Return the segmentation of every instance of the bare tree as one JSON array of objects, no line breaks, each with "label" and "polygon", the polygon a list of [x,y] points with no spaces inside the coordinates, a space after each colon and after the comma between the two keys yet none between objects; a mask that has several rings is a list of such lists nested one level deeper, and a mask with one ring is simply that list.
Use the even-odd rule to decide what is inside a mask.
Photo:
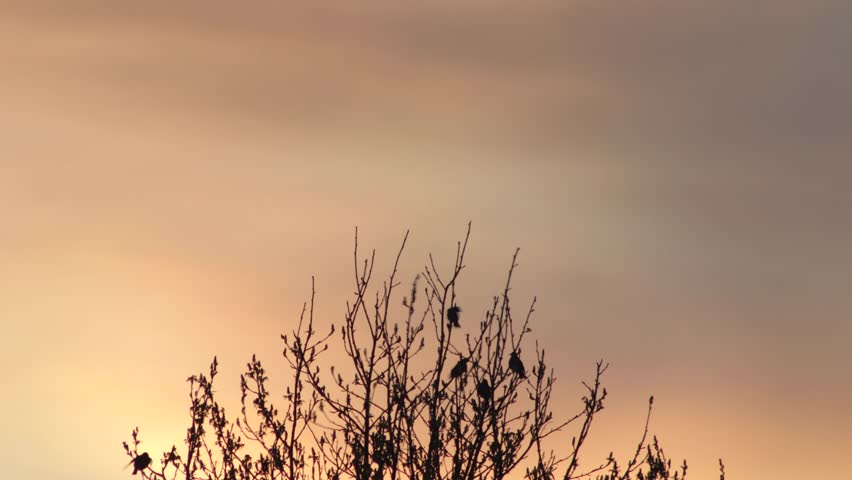
[{"label": "bare tree", "polygon": [[[231,480],[499,480],[521,477],[536,480],[599,478],[605,480],[683,479],[688,465],[673,469],[656,438],[647,439],[653,400],[651,396],[644,429],[633,456],[621,464],[612,455],[589,470],[580,470],[580,455],[595,418],[603,409],[607,393],[601,381],[609,365],[598,362],[576,414],[556,420],[550,407],[555,378],[553,370],[546,365],[545,349],[529,341],[535,298],[520,318],[514,315],[509,295],[519,252],[513,255],[504,286],[481,319],[465,314],[455,291],[463,270],[470,232],[469,223],[463,240],[457,243],[455,261],[447,273],[441,274],[431,254],[422,273],[412,281],[410,293],[402,298],[402,315],[398,315],[398,266],[409,236],[406,232],[389,274],[380,284],[374,279],[375,251],[362,258],[356,229],[354,255],[354,297],[346,303],[344,319],[321,334],[315,330],[315,286],[294,330],[282,336],[284,359],[293,375],[282,396],[268,391],[268,379],[261,361],[253,356],[240,380],[242,411],[231,419],[214,397],[213,382],[219,365],[215,356],[208,373],[190,376],[190,421],[183,450],[173,446],[156,464],[141,450],[137,427],[123,447],[135,468],[146,480]],[[323,368],[323,355],[331,346],[342,349],[349,364]],[[570,445],[553,444],[553,433],[572,428],[576,430]]]}]

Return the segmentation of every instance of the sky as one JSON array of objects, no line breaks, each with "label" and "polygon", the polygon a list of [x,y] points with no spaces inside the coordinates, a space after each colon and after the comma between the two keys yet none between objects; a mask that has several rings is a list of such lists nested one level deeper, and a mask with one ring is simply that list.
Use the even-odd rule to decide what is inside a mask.
[{"label": "sky", "polygon": [[515,247],[522,249],[513,294],[521,305],[538,296],[533,328],[558,375],[556,413],[573,412],[596,359],[612,363],[606,381],[611,400],[591,436],[589,466],[612,450],[624,459],[639,437],[648,395],[656,396],[652,427],[675,462],[686,457],[692,478],[714,478],[718,458],[724,458],[730,478],[828,478],[844,467],[852,444],[852,219],[852,56],[852,4],[844,0],[591,1],[315,2],[246,1],[0,0],[0,359],[1,465],[10,479],[124,479],[122,442],[137,424],[151,452],[182,442],[187,416],[186,377],[220,358],[219,389],[227,400],[238,397],[240,371],[255,352],[284,385],[278,334],[292,330],[316,276],[319,322],[339,321],[351,292],[353,235],[357,225],[362,249],[376,248],[379,271],[386,272],[406,230],[412,234],[401,268],[406,283],[424,266],[429,251],[448,269],[468,221],[474,224],[459,298],[467,317],[482,314],[501,287]]}]

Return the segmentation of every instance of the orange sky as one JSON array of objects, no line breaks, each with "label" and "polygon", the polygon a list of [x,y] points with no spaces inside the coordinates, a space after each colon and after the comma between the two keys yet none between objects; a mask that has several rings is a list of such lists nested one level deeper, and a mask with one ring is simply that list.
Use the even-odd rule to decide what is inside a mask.
[{"label": "orange sky", "polygon": [[852,220],[852,179],[851,8],[847,1],[703,2],[636,1],[488,2],[328,2],[312,8],[276,2],[0,0],[0,320],[0,370],[7,386],[0,390],[0,464],[8,478],[114,479],[125,475],[120,444],[138,424],[151,451],[182,441],[187,407],[185,378],[220,356],[219,391],[236,399],[240,370],[254,352],[273,365],[280,350],[278,334],[292,328],[316,274],[322,321],[339,320],[349,291],[353,227],[360,226],[363,245],[379,249],[379,268],[386,268],[407,227],[413,235],[402,273],[410,280],[431,250],[448,263],[468,219],[474,225],[461,299],[467,313],[481,311],[499,288],[515,246],[522,248],[514,295],[521,304],[538,294],[535,332],[547,347],[560,381],[557,411],[574,409],[583,380],[600,356],[612,362],[608,383],[611,400],[592,439],[594,451],[626,454],[641,431],[645,398],[654,393],[658,402],[652,426],[673,458],[687,457],[693,478],[713,478],[718,457],[725,457],[730,478],[829,478],[842,468],[852,447],[852,325]]}]

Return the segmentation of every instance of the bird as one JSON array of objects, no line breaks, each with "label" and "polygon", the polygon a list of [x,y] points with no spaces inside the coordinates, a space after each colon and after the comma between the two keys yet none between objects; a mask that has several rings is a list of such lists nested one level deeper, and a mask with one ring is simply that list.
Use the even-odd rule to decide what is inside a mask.
[{"label": "bird", "polygon": [[526,373],[524,365],[519,356],[517,352],[513,351],[510,355],[510,357],[508,365],[510,370],[519,376],[523,379],[526,378]]},{"label": "bird", "polygon": [[469,360],[466,358],[461,358],[457,363],[451,370],[450,374],[451,378],[455,379],[460,377],[467,372],[467,365]]},{"label": "bird", "polygon": [[448,327],[453,328],[460,328],[459,317],[459,313],[462,311],[460,307],[454,305],[447,310]]},{"label": "bird", "polygon": [[477,394],[485,400],[490,399],[492,393],[491,388],[487,380],[483,379],[477,384]]},{"label": "bird", "polygon": [[131,462],[134,468],[132,474],[135,475],[139,472],[147,468],[151,463],[152,459],[147,452],[143,452],[142,454],[135,457]]}]

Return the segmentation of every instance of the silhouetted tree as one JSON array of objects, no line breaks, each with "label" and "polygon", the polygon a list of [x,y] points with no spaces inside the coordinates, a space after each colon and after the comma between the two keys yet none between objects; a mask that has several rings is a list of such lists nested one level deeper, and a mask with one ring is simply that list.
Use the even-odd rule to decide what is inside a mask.
[{"label": "silhouetted tree", "polygon": [[[463,241],[458,243],[455,261],[448,275],[440,275],[431,254],[422,274],[414,278],[409,296],[403,297],[404,314],[398,320],[390,309],[396,295],[398,266],[408,238],[407,232],[386,280],[373,289],[374,250],[367,259],[359,255],[357,228],[355,239],[355,293],[340,324],[331,324],[324,335],[316,332],[314,316],[315,287],[292,333],[280,336],[284,344],[283,357],[293,376],[283,395],[269,392],[267,374],[260,360],[253,356],[240,380],[241,414],[229,417],[215,398],[213,386],[219,363],[215,356],[208,373],[189,376],[190,422],[181,452],[175,445],[154,466],[148,452],[141,453],[137,427],[124,448],[135,470],[148,480],[342,480],[502,480],[508,477],[541,480],[593,478],[604,480],[683,479],[688,467],[673,468],[655,438],[648,440],[648,425],[654,398],[650,398],[644,430],[633,457],[621,464],[612,456],[591,469],[580,471],[580,455],[596,415],[603,410],[607,393],[601,382],[608,365],[599,361],[576,414],[556,421],[550,407],[555,375],[545,362],[545,352],[536,342],[530,375],[518,354],[527,342],[535,298],[523,318],[516,318],[510,306],[510,288],[518,252],[513,257],[501,295],[496,296],[478,324],[462,330],[455,288],[462,272],[470,231],[470,224]],[[322,368],[322,354],[332,346],[345,352],[349,364]],[[553,433],[569,428],[577,428],[570,445],[544,445]]]}]

